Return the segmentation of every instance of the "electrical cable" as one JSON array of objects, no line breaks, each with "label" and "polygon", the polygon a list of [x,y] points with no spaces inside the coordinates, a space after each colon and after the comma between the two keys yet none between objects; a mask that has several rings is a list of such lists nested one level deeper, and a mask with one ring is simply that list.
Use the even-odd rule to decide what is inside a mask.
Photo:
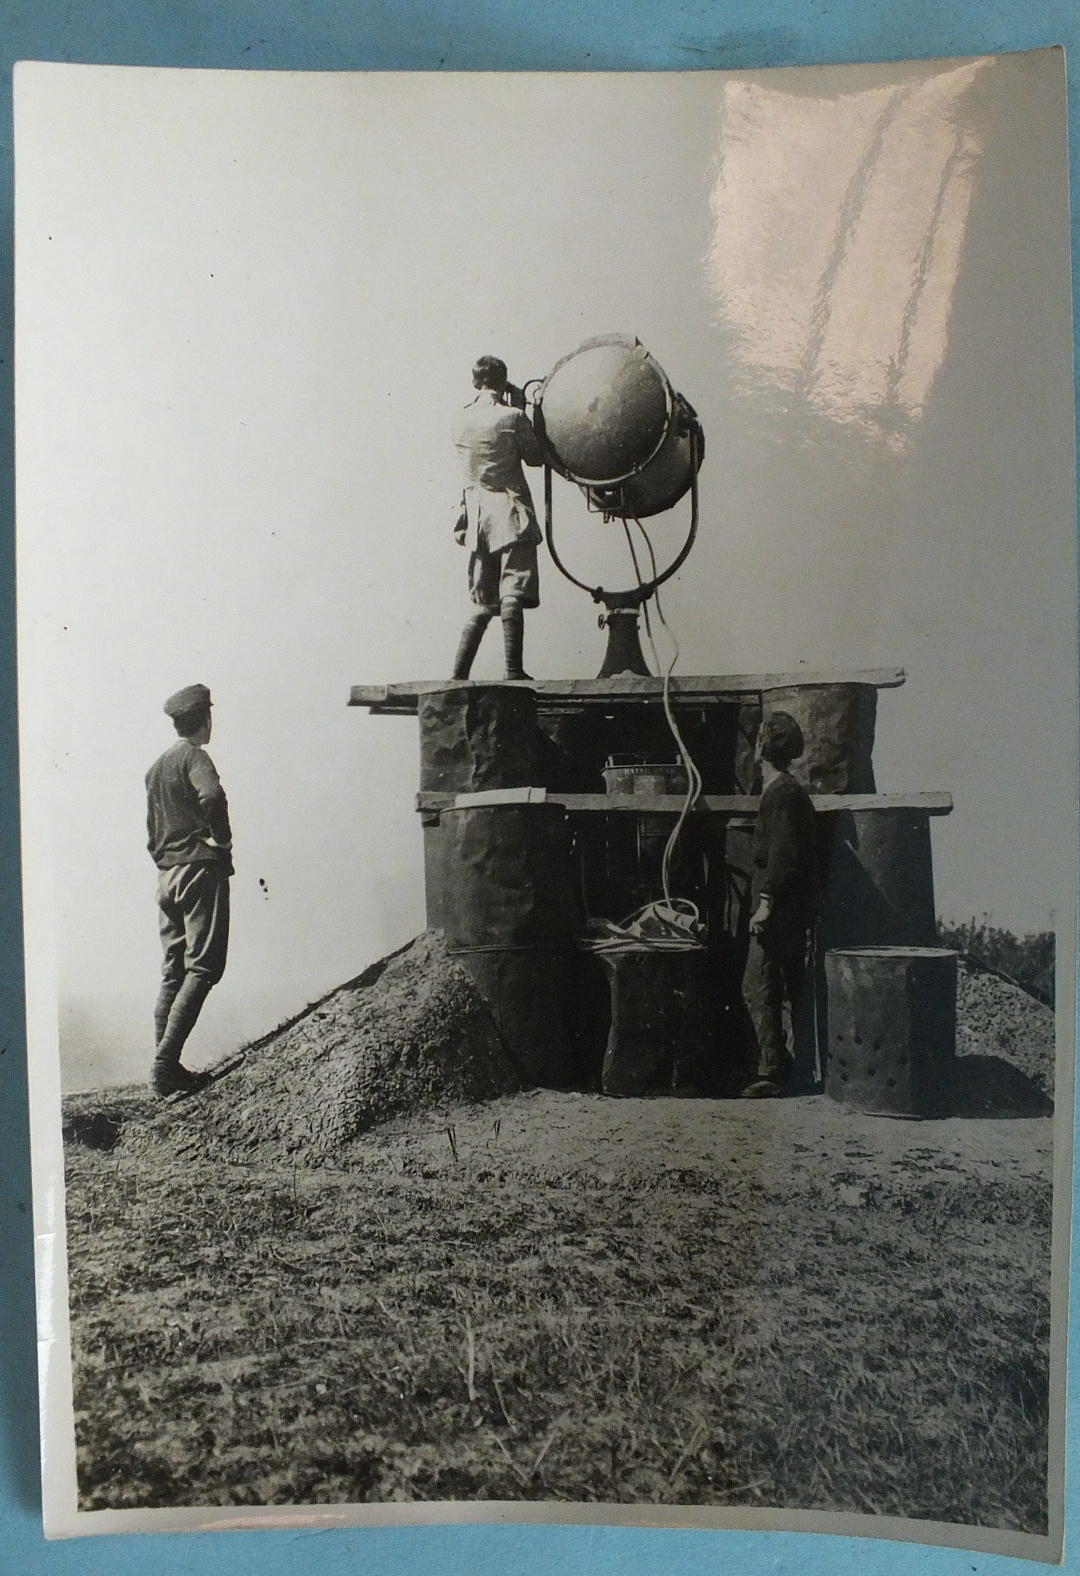
[{"label": "electrical cable", "polygon": [[[688,782],[686,795],[679,817],[666,844],[662,864],[662,882],[666,901],[671,902],[670,871],[672,857],[689,815],[700,798],[703,790],[703,780],[676,722],[670,698],[670,680],[680,654],[680,647],[676,636],[664,615],[657,588],[653,593],[659,618],[671,642],[673,650],[671,661],[666,667],[661,663],[652,630],[647,599],[643,606],[647,637],[657,666],[663,673],[663,703],[667,722],[687,768]],[[632,517],[645,540],[656,579],[656,559],[650,536],[639,518]]]},{"label": "electrical cable", "polygon": [[[692,900],[672,895],[670,862],[687,817],[701,795],[703,784],[701,774],[689,751],[676,722],[670,699],[670,679],[679,655],[678,640],[664,616],[656,590],[658,614],[672,644],[673,656],[666,668],[660,658],[649,616],[648,597],[642,603],[647,636],[655,664],[664,681],[663,700],[666,720],[687,771],[688,789],[678,820],[665,845],[661,871],[664,900],[647,903],[620,923],[604,919],[591,919],[580,945],[589,952],[605,953],[626,950],[676,951],[697,950],[703,946],[703,925],[698,907]],[[628,519],[621,517],[639,589],[644,585]],[[640,520],[635,519],[649,550],[655,580],[656,562],[651,541]]]},{"label": "electrical cable", "polygon": [[[661,576],[650,536],[639,518],[602,509],[605,520],[620,519],[630,552],[650,649],[663,686],[662,696],[665,718],[687,773],[687,792],[675,825],[665,845],[661,868],[663,900],[648,904],[619,925],[607,920],[590,921],[590,949],[602,950],[622,946],[701,947],[705,926],[696,903],[672,894],[671,863],[689,815],[703,794],[703,778],[679,730],[671,702],[671,677],[680,654],[679,642],[664,614],[658,593],[659,584],[673,576],[683,563],[696,539],[698,524],[698,472],[701,434],[694,411],[677,395],[680,416],[689,435],[691,471],[691,525],[682,548]],[[606,596],[601,588],[588,585],[565,567],[556,549],[553,524],[552,465],[550,457],[544,464],[545,540],[556,567],[571,582],[608,606],[606,622],[611,618],[616,599],[620,615],[629,612],[635,604],[622,595],[617,599]],[[673,648],[672,660],[665,666],[659,656],[647,603],[655,595],[658,615]],[[639,527],[649,553],[653,578],[646,589],[628,521],[632,520]],[[591,486],[575,477],[560,465],[559,473],[577,481],[585,493],[589,508],[597,507]]]},{"label": "electrical cable", "polygon": [[[620,924],[604,919],[589,919],[586,934],[578,943],[582,950],[596,953],[646,949],[651,951],[680,952],[699,950],[703,946],[699,932],[691,929],[691,924],[697,925],[697,906],[685,899],[674,899],[670,907],[655,902],[647,904]],[[679,914],[685,915],[686,924],[679,921]]]},{"label": "electrical cable", "polygon": [[[643,581],[627,517],[619,517],[623,528],[633,565],[637,586],[640,591],[643,587]],[[649,630],[647,597],[643,604],[647,631]],[[656,650],[653,645],[653,654],[658,670],[661,666]]]}]

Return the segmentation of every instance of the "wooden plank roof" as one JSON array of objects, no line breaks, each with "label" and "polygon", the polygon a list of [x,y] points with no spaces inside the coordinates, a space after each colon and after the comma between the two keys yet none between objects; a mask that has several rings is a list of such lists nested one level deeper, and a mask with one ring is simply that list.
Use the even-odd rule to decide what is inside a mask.
[{"label": "wooden plank roof", "polygon": [[[707,704],[784,688],[855,684],[881,689],[900,687],[907,677],[902,666],[849,671],[807,671],[731,675],[673,676],[669,684],[672,701],[683,706]],[[570,709],[633,702],[661,702],[665,685],[660,677],[622,674],[607,678],[511,681],[535,691],[540,711]],[[422,695],[474,682],[485,687],[500,681],[457,681],[445,679],[413,681],[378,685],[354,685],[350,691],[349,706],[366,708],[373,714],[415,714]]]}]

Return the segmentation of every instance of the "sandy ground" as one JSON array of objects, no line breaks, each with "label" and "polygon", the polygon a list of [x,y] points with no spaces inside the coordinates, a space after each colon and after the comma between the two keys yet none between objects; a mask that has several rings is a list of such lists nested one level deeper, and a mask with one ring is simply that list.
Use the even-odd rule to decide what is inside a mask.
[{"label": "sandy ground", "polygon": [[775,1505],[857,1510],[1034,1531],[1046,1528],[1046,1420],[1051,1124],[1046,1118],[907,1121],[854,1114],[822,1096],[754,1102],[530,1092],[402,1116],[359,1136],[323,1164],[206,1152],[192,1100],[157,1104],[131,1089],[68,1102],[83,1113],[67,1145],[67,1211],[80,1496],[83,1507],[478,1498]]},{"label": "sandy ground", "polygon": [[[861,1114],[822,1096],[759,1101],[654,1098],[614,1100],[599,1095],[535,1090],[474,1107],[457,1107],[383,1125],[349,1146],[345,1164],[405,1163],[424,1172],[446,1170],[467,1159],[483,1160],[505,1172],[526,1173],[542,1178],[590,1178],[600,1183],[635,1182],[672,1173],[732,1171],[768,1191],[817,1189],[828,1179],[835,1183],[837,1204],[861,1202],[849,1193],[854,1180],[887,1188],[892,1179],[965,1177],[990,1181],[1050,1180],[1052,1151],[1051,1124],[1048,1118],[907,1120]],[[448,1138],[452,1126],[457,1158]]]},{"label": "sandy ground", "polygon": [[517,1081],[479,996],[434,935],[424,935],[232,1059],[203,1093],[156,1103],[144,1087],[98,1091],[65,1099],[68,1242],[80,1500],[84,1508],[472,1498],[764,1505],[855,1510],[1032,1531],[1046,1528],[1053,1014],[1009,981],[975,968],[962,971],[954,1116],[930,1121],[868,1116],[819,1095],[765,1101],[515,1090]]}]

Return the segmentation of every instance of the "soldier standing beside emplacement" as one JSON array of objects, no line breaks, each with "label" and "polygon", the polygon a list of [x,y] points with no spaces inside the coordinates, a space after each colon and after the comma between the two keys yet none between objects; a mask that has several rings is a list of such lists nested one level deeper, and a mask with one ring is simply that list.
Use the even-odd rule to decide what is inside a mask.
[{"label": "soldier standing beside emplacement", "polygon": [[472,380],[478,395],[456,418],[451,436],[464,464],[466,482],[455,534],[458,543],[470,547],[469,590],[475,609],[463,629],[454,664],[453,679],[467,679],[488,623],[498,614],[502,622],[506,680],[528,679],[523,667],[524,609],[539,606],[537,547],[542,538],[522,464],[541,465],[544,454],[524,408],[524,394],[508,381],[506,363],[494,356],[481,356],[473,367]]},{"label": "soldier standing beside emplacement", "polygon": [[756,1080],[741,1092],[745,1098],[767,1098],[785,1094],[792,1078],[795,1061],[785,1035],[783,1008],[788,1003],[792,1024],[806,983],[809,943],[820,905],[820,888],[813,805],[809,794],[786,770],[805,750],[801,729],[790,715],[779,710],[766,717],[760,726],[755,753],[762,771],[762,789],[754,838],[749,951],[743,981],[743,995],[754,1031],[758,1059]]},{"label": "soldier standing beside emplacement", "polygon": [[181,738],[152,765],[146,777],[148,846],[158,870],[159,927],[164,953],[161,987],[155,1010],[156,1052],[150,1079],[155,1094],[166,1096],[199,1088],[204,1080],[180,1064],[181,1053],[211,988],[222,978],[226,963],[229,929],[229,879],[233,872],[231,857],[232,838],[226,797],[215,768],[204,747],[212,731],[210,690],[196,683],[175,693],[163,705]]}]

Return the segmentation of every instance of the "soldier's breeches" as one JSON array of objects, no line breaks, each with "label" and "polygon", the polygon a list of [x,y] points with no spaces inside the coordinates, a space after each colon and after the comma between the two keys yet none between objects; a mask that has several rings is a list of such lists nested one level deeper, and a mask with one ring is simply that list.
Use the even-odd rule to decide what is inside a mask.
[{"label": "soldier's breeches", "polygon": [[229,878],[223,865],[206,862],[178,866],[159,872],[158,889],[159,926],[163,950],[163,985],[160,1007],[170,985],[177,990],[188,974],[200,975],[212,985],[221,979],[226,966],[229,932]]},{"label": "soldier's breeches", "polygon": [[527,608],[539,607],[539,582],[537,548],[535,543],[517,541],[493,553],[479,547],[471,556],[469,571],[470,596],[477,606],[497,613],[500,603],[512,600]]}]

